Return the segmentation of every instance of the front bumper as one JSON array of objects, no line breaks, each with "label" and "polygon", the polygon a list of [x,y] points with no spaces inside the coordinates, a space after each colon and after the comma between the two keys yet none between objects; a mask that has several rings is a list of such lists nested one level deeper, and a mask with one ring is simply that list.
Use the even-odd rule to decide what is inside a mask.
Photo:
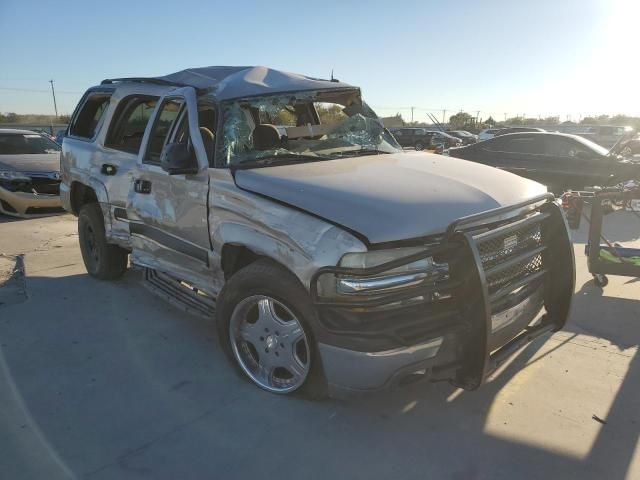
[{"label": "front bumper", "polygon": [[0,213],[23,218],[28,218],[51,214],[59,213],[63,212],[59,195],[43,194],[36,194],[24,192],[13,192],[0,187]]},{"label": "front bumper", "polygon": [[[562,213],[549,194],[520,204],[453,221],[438,246],[425,247],[424,252],[368,269],[322,268],[314,276],[311,283],[311,295],[318,312],[317,339],[324,369],[332,394],[380,390],[414,378],[449,381],[465,389],[477,389],[503,361],[525,344],[546,333],[561,329],[568,318],[575,280],[575,268],[572,248]],[[401,291],[362,300],[357,303],[321,297],[318,293],[318,279],[325,274],[367,278],[429,256],[450,264],[450,277],[443,281],[428,283]],[[404,307],[400,301],[416,298],[424,300]],[[510,213],[510,220],[497,220]]]}]

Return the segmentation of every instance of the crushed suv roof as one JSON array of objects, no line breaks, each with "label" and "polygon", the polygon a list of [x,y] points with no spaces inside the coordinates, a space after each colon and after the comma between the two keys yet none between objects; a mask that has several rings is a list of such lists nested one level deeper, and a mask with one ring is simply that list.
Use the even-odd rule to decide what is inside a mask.
[{"label": "crushed suv roof", "polygon": [[102,84],[124,81],[156,83],[179,86],[191,86],[202,92],[208,92],[220,100],[225,100],[295,91],[352,88],[351,85],[334,80],[319,79],[298,74],[280,71],[261,66],[208,66],[210,67],[191,68],[160,77],[139,77],[112,79],[103,80]]}]

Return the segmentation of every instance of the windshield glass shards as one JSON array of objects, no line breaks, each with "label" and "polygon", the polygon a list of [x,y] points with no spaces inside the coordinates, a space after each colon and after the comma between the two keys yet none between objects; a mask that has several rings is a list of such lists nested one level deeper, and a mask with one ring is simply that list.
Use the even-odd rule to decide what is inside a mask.
[{"label": "windshield glass shards", "polygon": [[290,163],[339,158],[343,156],[364,155],[399,152],[400,148],[393,137],[383,126],[375,114],[362,100],[358,89],[319,91],[243,99],[227,103],[223,108],[224,122],[221,158],[225,166],[246,167],[284,162]]}]

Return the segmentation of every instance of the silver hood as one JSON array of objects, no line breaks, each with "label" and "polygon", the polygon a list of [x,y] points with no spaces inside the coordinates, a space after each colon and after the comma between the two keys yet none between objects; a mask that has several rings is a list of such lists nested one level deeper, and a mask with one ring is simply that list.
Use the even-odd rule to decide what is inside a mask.
[{"label": "silver hood", "polygon": [[50,154],[32,154],[10,155],[0,155],[0,171],[39,172],[60,172],[60,152]]},{"label": "silver hood", "polygon": [[443,233],[451,222],[461,217],[520,202],[546,192],[546,187],[502,170],[455,158],[419,152],[413,152],[349,158],[235,171],[235,179],[238,187],[296,207],[357,232],[366,237],[371,244],[410,239]]}]

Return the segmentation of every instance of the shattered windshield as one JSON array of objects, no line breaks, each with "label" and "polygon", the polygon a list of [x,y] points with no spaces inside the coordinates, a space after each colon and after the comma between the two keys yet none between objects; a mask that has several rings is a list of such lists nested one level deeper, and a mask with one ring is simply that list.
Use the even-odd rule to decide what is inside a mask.
[{"label": "shattered windshield", "polygon": [[393,153],[401,150],[391,134],[385,129],[375,114],[362,100],[358,89],[340,90],[320,91],[243,99],[227,103],[224,108],[223,147],[220,157],[224,159],[225,166],[235,166],[250,165],[255,162],[284,160],[291,161],[309,161],[338,158],[357,155]]}]

